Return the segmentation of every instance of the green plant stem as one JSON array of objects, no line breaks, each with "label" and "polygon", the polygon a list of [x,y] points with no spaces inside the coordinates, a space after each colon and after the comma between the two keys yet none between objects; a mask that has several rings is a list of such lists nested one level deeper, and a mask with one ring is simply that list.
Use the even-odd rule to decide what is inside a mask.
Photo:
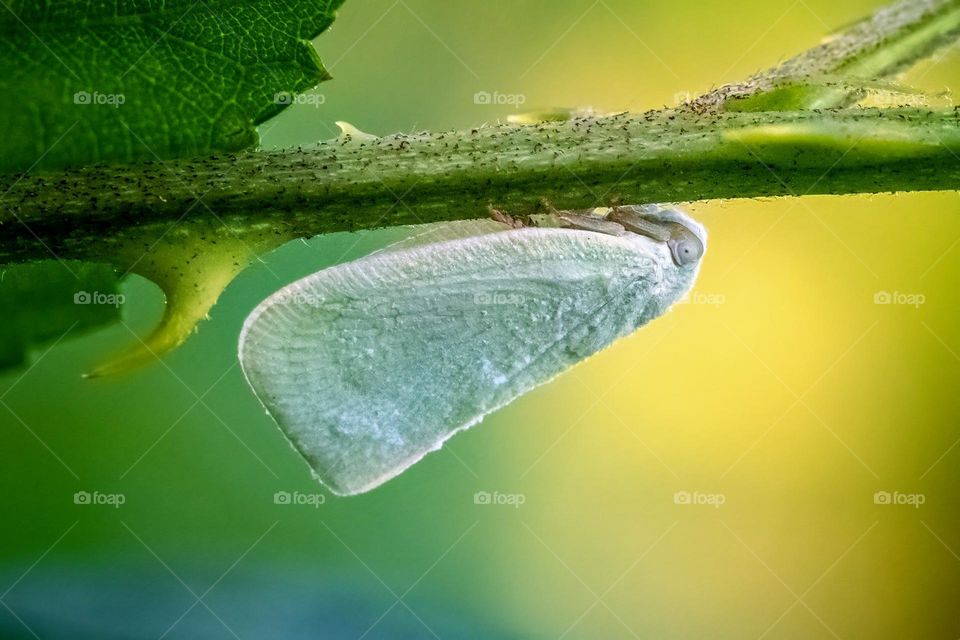
[{"label": "green plant stem", "polygon": [[[955,40],[960,30],[960,0],[900,0],[853,24],[828,38],[822,43],[772,68],[757,74],[742,82],[722,86],[694,100],[688,107],[698,111],[722,108],[740,111],[819,109],[847,106],[862,98],[863,89],[850,90],[850,86],[890,76],[905,70],[916,62]],[[838,84],[834,79],[845,76],[846,82]]]},{"label": "green plant stem", "polygon": [[557,207],[584,208],[613,202],[676,202],[718,198],[960,189],[960,113],[953,111],[852,109],[846,110],[696,115],[682,111],[617,116],[529,126],[498,126],[463,132],[391,136],[366,142],[331,141],[306,150],[250,153],[171,162],[88,168],[55,174],[0,178],[5,207],[0,214],[0,260],[9,261],[48,257],[51,250],[63,257],[94,258],[108,238],[132,230],[159,229],[217,215],[236,233],[293,237],[380,227],[483,217],[491,205],[519,215],[535,212],[545,198]]}]

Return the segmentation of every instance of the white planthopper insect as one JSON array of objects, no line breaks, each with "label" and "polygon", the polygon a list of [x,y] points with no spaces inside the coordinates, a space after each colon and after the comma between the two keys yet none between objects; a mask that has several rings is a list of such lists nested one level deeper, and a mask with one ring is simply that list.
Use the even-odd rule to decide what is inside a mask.
[{"label": "white planthopper insect", "polygon": [[246,319],[239,341],[239,359],[251,388],[323,484],[339,496],[370,491],[403,471],[461,430],[666,312],[694,283],[706,245],[705,229],[678,209],[649,205],[556,214],[569,228],[513,227],[491,221],[437,225],[417,238],[353,262],[325,269],[283,288],[259,305]]}]

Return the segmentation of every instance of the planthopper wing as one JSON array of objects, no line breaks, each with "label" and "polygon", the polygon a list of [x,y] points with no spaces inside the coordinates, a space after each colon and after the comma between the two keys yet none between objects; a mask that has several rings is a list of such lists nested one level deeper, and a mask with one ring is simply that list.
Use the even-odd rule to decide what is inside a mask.
[{"label": "planthopper wing", "polygon": [[572,229],[524,228],[395,249],[321,271],[283,288],[259,305],[246,320],[239,342],[239,358],[247,380],[268,411],[324,484],[340,496],[361,493],[379,486],[442,445],[449,437],[656,317],[688,290],[696,271],[675,266],[665,245],[635,234],[616,236]]}]

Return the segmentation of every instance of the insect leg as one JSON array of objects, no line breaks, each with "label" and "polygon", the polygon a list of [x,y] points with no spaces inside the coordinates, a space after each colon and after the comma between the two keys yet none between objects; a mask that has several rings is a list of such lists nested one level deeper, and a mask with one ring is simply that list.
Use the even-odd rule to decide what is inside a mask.
[{"label": "insect leg", "polygon": [[592,216],[584,215],[570,211],[558,211],[555,215],[569,228],[584,230],[616,236],[624,235],[626,231],[624,226],[618,222]]},{"label": "insect leg", "polygon": [[606,218],[621,225],[629,231],[647,236],[661,242],[667,242],[671,236],[670,229],[642,215],[643,207],[624,206],[612,209]]},{"label": "insect leg", "polygon": [[527,218],[526,220],[516,218],[505,212],[497,209],[491,206],[489,209],[489,215],[493,220],[507,225],[514,229],[518,229],[530,226],[536,226],[531,219]]}]

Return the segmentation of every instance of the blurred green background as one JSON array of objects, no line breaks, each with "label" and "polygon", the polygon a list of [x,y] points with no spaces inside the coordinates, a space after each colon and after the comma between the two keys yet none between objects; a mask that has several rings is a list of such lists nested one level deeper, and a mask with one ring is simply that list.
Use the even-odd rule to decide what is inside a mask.
[{"label": "blurred green background", "polygon": [[[274,492],[323,493],[250,392],[236,363],[236,339],[247,312],[281,285],[329,265],[361,256],[403,233],[399,230],[330,236],[284,246],[239,276],[188,343],[161,363],[120,379],[84,380],[80,375],[134,339],[123,325],[57,344],[26,371],[0,377],[3,462],[0,472],[5,518],[0,547],[0,600],[34,629],[45,624],[29,600],[65,567],[82,568],[91,592],[128,570],[177,603],[168,618],[143,616],[144,637],[159,637],[211,584],[203,602],[165,637],[180,637],[197,617],[213,621],[208,637],[231,637],[244,612],[231,609],[231,589],[254,583],[280,600],[289,579],[324,588],[327,606],[343,593],[367,603],[324,612],[322,637],[446,637],[450,617],[482,637],[551,638],[957,638],[960,589],[960,323],[960,215],[958,193],[700,202],[689,208],[712,234],[701,274],[690,302],[487,419],[393,481],[366,495],[311,506],[274,504]],[[441,2],[437,0],[348,0],[332,29],[315,42],[335,79],[318,87],[314,104],[298,104],[261,128],[264,148],[283,147],[334,137],[339,119],[372,133],[466,128],[503,119],[518,107],[474,103],[477,91],[520,97],[522,108],[591,106],[610,111],[654,109],[750,74],[813,45],[828,32],[881,6],[873,0],[650,0]],[[126,283],[125,323],[146,334],[162,313],[162,296],[152,284],[133,278]],[[960,84],[955,50],[915,68],[904,81],[935,92]],[[122,507],[73,504],[77,491],[124,494]],[[521,507],[474,504],[477,491],[523,494]],[[279,612],[266,637],[293,637]]]}]

